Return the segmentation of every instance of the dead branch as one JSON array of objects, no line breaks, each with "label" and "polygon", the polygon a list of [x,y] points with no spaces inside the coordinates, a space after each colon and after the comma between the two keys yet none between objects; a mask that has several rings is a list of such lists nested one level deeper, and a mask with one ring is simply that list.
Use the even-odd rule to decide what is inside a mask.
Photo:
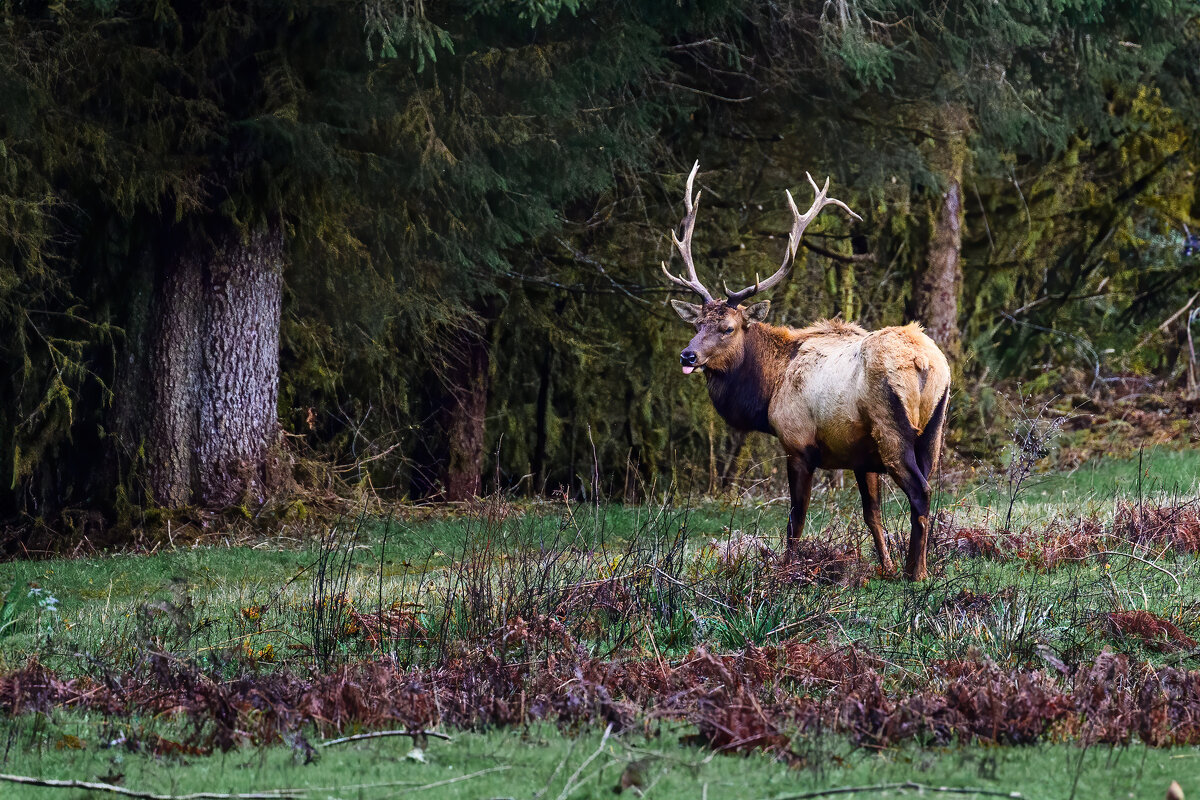
[{"label": "dead branch", "polygon": [[1149,333],[1135,346],[1134,350],[1144,347],[1156,333],[1166,332],[1167,328],[1177,319],[1186,312],[1187,312],[1200,296],[1200,292],[1197,292],[1189,299],[1185,305],[1178,310],[1157,327]]},{"label": "dead branch", "polygon": [[825,248],[807,240],[802,243],[806,248],[817,254],[830,258],[837,261],[851,263],[876,263],[876,257],[874,253],[867,253],[843,254],[836,251]]},{"label": "dead branch", "polygon": [[1010,792],[971,788],[947,787],[936,787],[907,781],[905,782],[889,783],[852,787],[844,787],[783,796],[773,800],[804,800],[821,797],[862,792],[876,792],[897,789],[906,789],[923,792],[962,794],[1019,799],[1024,797],[1020,792]]},{"label": "dead branch", "polygon": [[371,789],[398,787],[406,787],[411,792],[419,792],[469,780],[488,774],[505,771],[512,769],[512,765],[502,765],[487,768],[471,773],[420,785],[410,781],[397,781],[316,787],[309,787],[302,789],[288,791],[301,791],[311,795],[318,792],[349,791],[359,792]]},{"label": "dead branch", "polygon": [[1126,552],[1110,550],[1099,550],[1087,556],[1081,557],[1065,558],[1062,560],[1077,561],[1088,560],[1096,555],[1115,556],[1122,556],[1129,559],[1137,561],[1162,573],[1173,579],[1177,588],[1177,592],[1182,592],[1182,585],[1180,580],[1176,575],[1165,568],[1146,559]]},{"label": "dead branch", "polygon": [[570,793],[573,785],[577,779],[582,773],[596,758],[602,754],[605,746],[613,730],[613,725],[610,721],[605,730],[600,743],[596,751],[587,758],[575,771],[568,779],[563,789],[557,800],[566,800]]},{"label": "dead branch", "polygon": [[395,736],[407,736],[416,739],[421,736],[438,738],[447,741],[453,741],[451,736],[432,730],[389,730],[363,733],[317,743],[317,747],[326,747],[350,742]]},{"label": "dead branch", "polygon": [[46,779],[8,774],[0,774],[0,780],[11,783],[52,788],[64,788],[106,792],[143,800],[283,800],[302,797],[300,790],[270,790],[262,792],[242,793],[221,793],[203,792],[179,795],[161,794],[134,790],[111,784],[70,779],[66,780]]}]

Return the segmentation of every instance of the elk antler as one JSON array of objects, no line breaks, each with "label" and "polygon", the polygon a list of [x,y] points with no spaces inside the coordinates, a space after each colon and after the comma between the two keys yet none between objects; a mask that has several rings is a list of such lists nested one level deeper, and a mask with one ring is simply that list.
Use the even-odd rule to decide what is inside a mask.
[{"label": "elk antler", "polygon": [[810,174],[806,172],[806,176],[816,195],[814,202],[808,211],[801,216],[789,190],[785,192],[794,217],[794,221],[789,237],[788,247],[781,266],[774,274],[764,281],[759,281],[757,275],[755,284],[737,292],[731,292],[726,284],[727,304],[735,308],[744,300],[762,291],[769,290],[781,282],[788,274],[796,256],[800,240],[807,226],[826,205],[835,205],[843,209],[852,217],[861,221],[861,217],[854,212],[844,202],[825,196],[829,186],[828,176],[824,186],[819,189]]},{"label": "elk antler", "polygon": [[674,275],[668,271],[666,263],[662,261],[662,270],[672,282],[701,296],[707,304],[713,301],[713,297],[699,280],[691,253],[691,245],[698,207],[700,192],[696,192],[694,199],[692,193],[694,179],[699,169],[698,160],[693,167],[686,182],[685,201],[686,214],[682,223],[684,231],[682,242],[676,235],[675,230],[671,232],[672,240],[688,270],[688,279]]}]

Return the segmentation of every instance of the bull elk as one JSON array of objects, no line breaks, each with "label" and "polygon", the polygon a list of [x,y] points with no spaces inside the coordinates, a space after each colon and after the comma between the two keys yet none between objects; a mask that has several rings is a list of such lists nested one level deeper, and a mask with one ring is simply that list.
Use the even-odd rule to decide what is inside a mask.
[{"label": "bull elk", "polygon": [[782,265],[772,276],[745,288],[716,301],[698,278],[690,248],[700,196],[692,187],[699,167],[698,161],[687,179],[682,240],[672,230],[672,240],[686,268],[687,278],[662,270],[673,283],[702,297],[702,305],[671,300],[680,317],[697,331],[679,357],[685,374],[703,371],[715,410],[735,429],[775,434],[785,449],[791,501],[786,539],[788,559],[794,558],[804,527],[815,469],[853,469],[862,500],[864,516],[884,573],[894,574],[881,520],[880,475],[889,474],[908,498],[911,511],[911,533],[904,575],[913,581],[926,578],[931,490],[929,480],[938,463],[949,395],[950,371],[943,353],[916,323],[868,332],[857,325],[833,319],[799,329],[766,324],[769,300],[744,306],[742,301],[778,286],[788,276],[806,227],[826,206],[835,205],[860,220],[843,202],[827,196],[829,179],[821,189],[807,176],[817,197],[808,211],[801,215],[789,191],[786,196],[794,218]]}]

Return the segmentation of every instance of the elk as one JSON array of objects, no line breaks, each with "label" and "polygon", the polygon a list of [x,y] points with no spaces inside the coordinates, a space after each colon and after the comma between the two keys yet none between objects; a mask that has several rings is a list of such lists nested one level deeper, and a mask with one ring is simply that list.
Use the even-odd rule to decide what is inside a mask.
[{"label": "elk", "polygon": [[769,300],[743,306],[743,301],[777,286],[788,276],[807,225],[827,206],[835,206],[861,220],[845,203],[827,196],[829,181],[821,188],[807,175],[816,197],[808,211],[801,215],[789,190],[785,193],[794,218],[782,264],[773,275],[735,293],[725,287],[726,299],[716,301],[699,279],[690,250],[700,196],[692,187],[699,168],[698,161],[687,178],[682,240],[672,230],[672,240],[686,268],[687,277],[672,274],[664,261],[662,270],[673,283],[703,298],[702,305],[672,299],[674,310],[697,331],[680,356],[683,373],[703,372],[714,408],[735,429],[773,434],[785,450],[791,502],[786,535],[786,559],[794,560],[803,531],[815,469],[850,469],[855,473],[866,521],[884,574],[895,574],[881,522],[880,475],[888,474],[905,494],[910,504],[911,532],[904,573],[912,581],[926,579],[931,491],[929,480],[938,463],[949,398],[950,370],[944,355],[917,323],[870,331],[834,318],[800,329],[766,324]]}]

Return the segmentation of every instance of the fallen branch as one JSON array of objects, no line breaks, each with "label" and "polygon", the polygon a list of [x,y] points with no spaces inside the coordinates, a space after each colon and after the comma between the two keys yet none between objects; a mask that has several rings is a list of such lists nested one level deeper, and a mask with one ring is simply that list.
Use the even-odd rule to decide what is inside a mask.
[{"label": "fallen branch", "polygon": [[487,774],[504,771],[511,769],[511,765],[502,765],[484,769],[476,772],[424,784],[413,781],[396,781],[304,787],[284,790],[309,796],[334,792],[356,792],[361,794],[363,790],[403,787],[412,792],[419,792],[451,784],[473,779]]},{"label": "fallen branch", "polygon": [[1178,577],[1173,573],[1163,567],[1148,560],[1132,554],[1120,551],[1104,550],[1099,550],[1088,556],[1065,558],[1062,560],[1077,561],[1082,561],[1087,560],[1097,555],[1103,555],[1110,556],[1114,555],[1121,556],[1140,562],[1164,574],[1173,579],[1177,587],[1177,592],[1182,591],[1182,584]]},{"label": "fallen branch", "polygon": [[447,741],[453,741],[451,736],[435,731],[429,730],[410,731],[406,730],[387,730],[358,734],[317,743],[317,747],[326,747],[356,741],[395,736],[407,736],[415,739],[421,736],[438,738]]},{"label": "fallen branch", "polygon": [[[345,791],[350,790],[359,791],[366,789],[400,786],[410,787],[409,791],[418,792],[440,787],[476,778],[488,774],[505,771],[511,769],[511,765],[502,765],[494,767],[486,768],[476,772],[424,784],[415,785],[411,782],[391,782],[358,784],[346,786],[323,787],[322,790],[329,791]],[[308,789],[310,793],[318,790]]]},{"label": "fallen branch", "polygon": [[1009,792],[972,788],[946,787],[936,787],[907,781],[896,783],[890,783],[853,787],[844,787],[783,796],[771,800],[806,800],[814,798],[861,792],[876,792],[895,789],[906,789],[923,792],[929,792],[959,794],[967,794],[1015,799],[1024,798],[1020,792]]},{"label": "fallen branch", "polygon": [[1135,346],[1134,350],[1144,347],[1153,337],[1156,333],[1165,332],[1170,325],[1190,308],[1200,297],[1199,291],[1188,300],[1186,304],[1172,315],[1156,328],[1144,336],[1142,340]]},{"label": "fallen branch", "polygon": [[609,723],[605,730],[600,743],[596,751],[585,760],[568,779],[562,791],[558,797],[558,800],[565,800],[569,795],[576,780],[586,768],[600,755],[601,755],[613,729],[613,724]]},{"label": "fallen branch", "polygon": [[647,563],[645,567],[651,569],[665,579],[674,584],[700,597],[724,608],[730,611],[736,611],[731,606],[698,590],[693,586],[682,582],[662,570],[658,567]]},{"label": "fallen branch", "polygon": [[52,788],[80,789],[107,792],[142,800],[285,800],[302,797],[298,790],[270,790],[263,792],[241,793],[220,793],[204,792],[179,795],[160,794],[133,790],[107,783],[73,780],[59,780],[7,774],[0,774],[0,780],[11,783]]}]

